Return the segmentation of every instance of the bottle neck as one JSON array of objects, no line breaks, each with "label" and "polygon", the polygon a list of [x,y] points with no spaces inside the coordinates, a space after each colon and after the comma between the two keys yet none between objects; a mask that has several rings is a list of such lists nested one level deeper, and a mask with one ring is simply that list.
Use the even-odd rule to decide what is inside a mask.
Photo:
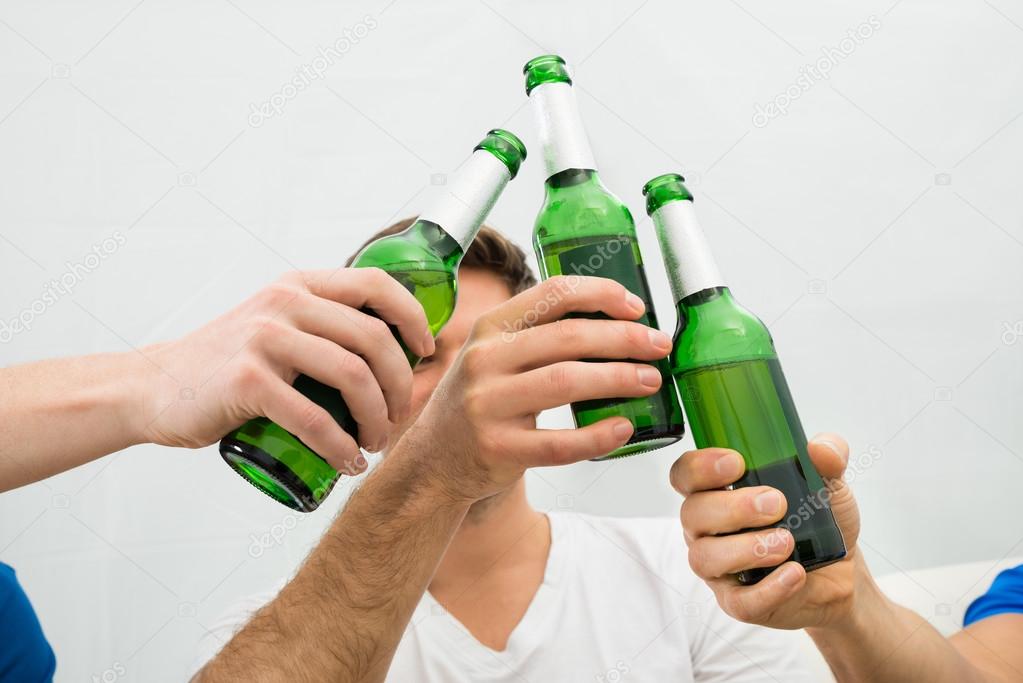
[{"label": "bottle neck", "polygon": [[562,82],[551,82],[538,85],[530,93],[530,98],[537,123],[547,178],[569,169],[583,169],[596,170],[596,166],[579,112],[571,84]]},{"label": "bottle neck", "polygon": [[458,173],[454,175],[420,215],[419,219],[437,224],[453,239],[458,243],[464,253],[473,241],[487,216],[511,178],[511,174],[506,164],[489,152],[482,149],[474,152]]},{"label": "bottle neck", "polygon": [[693,202],[688,200],[677,200],[664,203],[652,215],[675,301],[679,304],[688,297],[704,290],[726,286],[695,215]]}]

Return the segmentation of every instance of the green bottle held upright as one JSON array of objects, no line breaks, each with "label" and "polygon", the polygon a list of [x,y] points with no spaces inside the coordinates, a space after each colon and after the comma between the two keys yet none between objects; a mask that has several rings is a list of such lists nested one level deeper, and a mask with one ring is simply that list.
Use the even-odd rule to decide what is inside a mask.
[{"label": "green bottle held upright", "polygon": [[[452,315],[456,301],[458,266],[489,212],[509,180],[515,177],[527,152],[519,139],[507,131],[491,130],[455,177],[451,178],[444,192],[422,213],[414,224],[401,233],[379,239],[366,246],[355,258],[353,267],[380,267],[404,285],[424,307],[432,334],[436,336]],[[234,470],[258,489],[286,506],[305,512],[315,510],[332,489],[340,474],[295,436],[266,418],[255,418],[224,437],[220,444],[221,455]],[[357,439],[357,427],[339,391],[301,374],[294,383],[295,388],[328,411],[343,429]],[[411,365],[415,367],[419,359],[401,344]]]},{"label": "green bottle held upright", "polygon": [[[733,487],[770,486],[782,491],[787,501],[786,517],[774,526],[788,529],[796,541],[791,559],[799,562],[809,571],[836,562],[846,555],[845,545],[830,508],[828,491],[807,453],[807,442],[769,332],[760,320],[734,300],[718,270],[693,211],[693,199],[679,174],[666,174],[653,179],[643,188],[648,214],[652,215],[677,304],[679,323],[670,360],[697,448],[722,447],[737,450],[745,459],[746,473]],[[774,569],[761,568],[741,572],[738,578],[744,584],[757,583]]]},{"label": "green bottle held upright", "polygon": [[[526,89],[537,117],[546,170],[545,202],[536,220],[533,239],[541,276],[545,279],[558,275],[596,276],[617,280],[646,303],[646,315],[639,321],[656,329],[657,321],[638,243],[633,219],[628,207],[606,189],[599,178],[573,94],[572,83],[563,59],[555,54],[534,58],[525,65]],[[624,416],[634,424],[635,432],[629,442],[605,458],[611,458],[651,451],[677,442],[684,433],[682,412],[667,360],[651,364],[661,372],[663,383],[658,392],[649,397],[582,401],[572,405],[576,425],[580,428],[610,417]]]}]

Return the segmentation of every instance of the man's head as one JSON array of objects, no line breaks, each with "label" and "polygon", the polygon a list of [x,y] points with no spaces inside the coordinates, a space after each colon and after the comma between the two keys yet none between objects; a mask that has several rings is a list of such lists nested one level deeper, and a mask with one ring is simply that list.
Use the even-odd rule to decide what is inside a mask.
[{"label": "man's head", "polygon": [[[389,441],[392,445],[415,420],[432,395],[441,379],[454,362],[478,318],[515,295],[535,285],[537,281],[528,263],[527,256],[520,247],[493,228],[484,225],[462,259],[458,277],[458,299],[454,313],[437,338],[437,349],[433,356],[420,362],[414,373],[411,415],[405,423],[397,426]],[[376,233],[363,246],[379,238],[399,233],[413,224],[416,220],[411,218],[402,220]],[[354,254],[345,265],[352,265]]]}]

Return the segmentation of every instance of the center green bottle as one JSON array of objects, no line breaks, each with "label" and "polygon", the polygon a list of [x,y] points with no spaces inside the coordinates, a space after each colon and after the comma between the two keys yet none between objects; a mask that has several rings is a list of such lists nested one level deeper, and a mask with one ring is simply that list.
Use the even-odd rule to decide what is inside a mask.
[{"label": "center green bottle", "polygon": [[[631,213],[626,205],[607,190],[600,180],[573,94],[572,82],[562,57],[546,54],[525,64],[526,90],[536,114],[546,170],[545,201],[535,223],[533,242],[543,279],[558,275],[596,276],[617,280],[646,303],[646,315],[639,321],[654,328],[658,326]],[[572,405],[576,426],[583,427],[607,418],[621,416],[628,418],[636,430],[628,443],[601,459],[620,457],[654,450],[677,442],[684,433],[681,407],[668,364],[665,360],[651,364],[661,372],[663,383],[658,392],[646,398],[618,398],[577,402]]]},{"label": "center green bottle", "polygon": [[[508,182],[515,177],[526,155],[526,149],[518,138],[506,130],[491,130],[438,198],[422,213],[414,224],[401,233],[379,239],[366,246],[355,258],[353,267],[380,267],[405,286],[424,307],[431,333],[436,336],[454,312],[456,300],[458,266],[489,212]],[[333,488],[340,474],[298,438],[267,418],[262,417],[251,420],[224,437],[220,444],[221,455],[234,470],[258,489],[288,507],[305,512],[316,509]],[[343,429],[357,439],[357,427],[339,391],[301,374],[294,383],[295,388],[328,411]],[[411,365],[415,367],[419,359],[401,344]]]},{"label": "center green bottle", "polygon": [[[671,361],[697,448],[716,447],[732,448],[743,456],[747,472],[733,487],[770,486],[784,493],[787,503],[786,517],[774,526],[788,529],[796,541],[791,559],[799,562],[809,571],[842,559],[847,554],[844,542],[829,505],[829,493],[809,457],[806,438],[768,330],[760,320],[736,302],[725,285],[693,212],[693,198],[678,174],[666,174],[653,179],[643,189],[649,214],[653,218],[678,309],[678,324]],[[739,573],[740,583],[757,583],[774,568],[758,568]]]}]

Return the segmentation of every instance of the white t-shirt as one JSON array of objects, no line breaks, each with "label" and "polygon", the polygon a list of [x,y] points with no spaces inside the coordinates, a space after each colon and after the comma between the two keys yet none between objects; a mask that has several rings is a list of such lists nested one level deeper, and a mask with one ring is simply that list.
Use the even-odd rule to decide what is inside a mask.
[{"label": "white t-shirt", "polygon": [[[390,683],[505,683],[518,682],[657,683],[702,681],[802,683],[814,679],[799,660],[798,633],[771,630],[739,623],[722,612],[709,589],[690,571],[680,524],[674,519],[617,519],[565,513],[550,514],[552,542],[544,579],[520,623],[515,627],[503,652],[495,651],[481,644],[427,592],[419,603],[396,652],[386,680]],[[270,601],[278,591],[270,591],[242,601],[222,616],[201,641],[194,671],[208,662],[260,607]]]}]

